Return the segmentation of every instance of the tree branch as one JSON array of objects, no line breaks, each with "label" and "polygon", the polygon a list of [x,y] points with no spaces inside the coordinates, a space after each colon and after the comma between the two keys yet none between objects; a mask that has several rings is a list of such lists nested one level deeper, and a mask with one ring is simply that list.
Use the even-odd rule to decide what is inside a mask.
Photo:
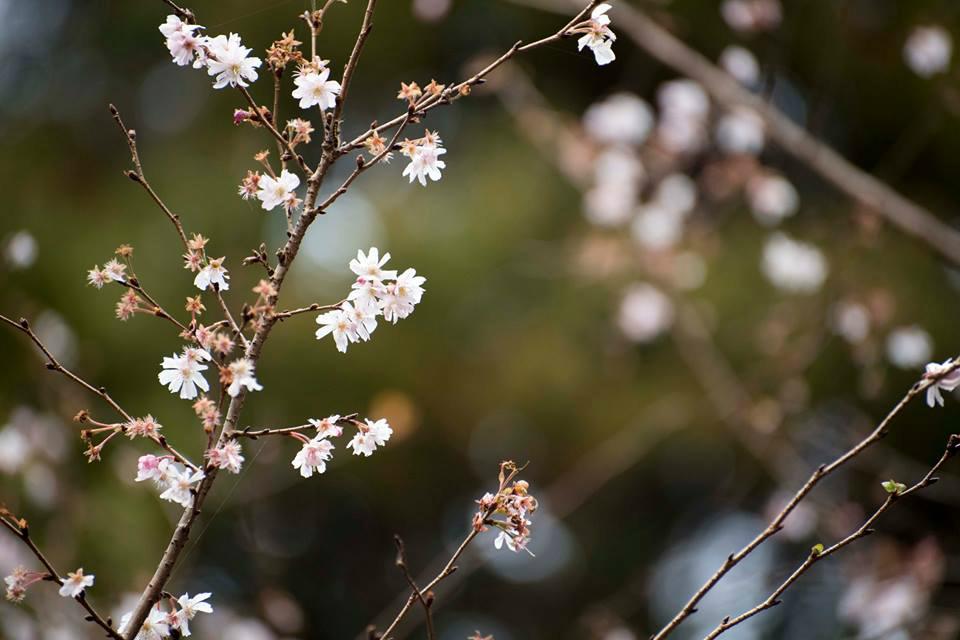
[{"label": "tree branch", "polygon": [[858,540],[874,532],[872,526],[895,502],[935,483],[938,479],[933,475],[951,458],[960,450],[960,435],[951,435],[945,450],[941,457],[918,483],[901,492],[889,493],[886,499],[876,511],[854,532],[826,549],[820,550],[815,547],[801,565],[762,602],[751,609],[733,618],[727,617],[704,638],[704,640],[713,640],[720,635],[760,613],[781,603],[780,596],[816,563]]},{"label": "tree branch", "polygon": [[[30,537],[28,527],[10,521],[0,512],[0,523],[8,529],[19,539],[24,543],[45,568],[53,582],[62,586],[64,582],[60,575]],[[107,637],[117,640],[124,640],[112,626],[112,622],[109,618],[105,619],[96,611],[86,598],[86,594],[82,592],[79,596],[74,598],[88,613],[85,619],[97,625],[106,632]]]},{"label": "tree branch", "polygon": [[[135,130],[127,128],[123,122],[118,110],[114,105],[110,103],[109,108],[115,122],[121,130],[127,142],[135,170],[124,172],[127,177],[141,185],[152,199],[161,209],[174,225],[178,235],[186,251],[190,251],[188,241],[183,227],[178,215],[172,212],[151,187],[144,174],[137,147]],[[183,12],[181,17],[194,15],[188,10],[177,9],[178,14]],[[169,2],[172,6],[176,6]]]}]

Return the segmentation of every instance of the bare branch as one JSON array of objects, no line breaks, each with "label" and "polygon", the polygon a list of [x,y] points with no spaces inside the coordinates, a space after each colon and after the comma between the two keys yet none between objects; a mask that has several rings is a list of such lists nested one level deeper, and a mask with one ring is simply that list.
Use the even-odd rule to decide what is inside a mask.
[{"label": "bare branch", "polygon": [[[128,145],[134,167],[133,171],[126,171],[125,175],[135,182],[139,183],[175,226],[177,233],[187,252],[191,250],[183,227],[178,215],[172,212],[151,187],[144,174],[137,147],[135,130],[127,128],[123,122],[118,110],[114,105],[110,103],[109,108],[114,120],[123,133]],[[192,16],[193,14],[186,10],[178,9],[186,15]]]},{"label": "bare branch", "polygon": [[944,464],[960,450],[960,435],[951,435],[943,455],[930,469],[921,480],[904,491],[889,493],[886,499],[876,511],[854,532],[826,549],[815,547],[801,565],[762,602],[751,609],[733,618],[727,617],[703,639],[712,640],[734,627],[762,612],[779,604],[781,595],[816,563],[873,532],[872,526],[895,502],[937,482],[935,475]]},{"label": "bare branch", "polygon": [[[24,543],[45,568],[51,580],[57,584],[62,586],[64,582],[60,575],[31,538],[29,534],[29,530],[22,521],[16,522],[11,521],[0,512],[0,523],[9,530]],[[107,636],[115,640],[123,640],[122,636],[112,627],[112,623],[109,618],[105,619],[98,613],[88,601],[85,593],[81,592],[79,596],[74,598],[87,612],[86,619],[97,625],[106,632]]]},{"label": "bare branch", "polygon": [[431,593],[424,594],[417,586],[415,581],[410,573],[406,563],[404,543],[399,535],[395,535],[394,540],[398,550],[395,564],[399,568],[417,600],[420,602],[425,614],[428,640],[434,640],[435,636],[432,617],[431,607],[433,598]]}]

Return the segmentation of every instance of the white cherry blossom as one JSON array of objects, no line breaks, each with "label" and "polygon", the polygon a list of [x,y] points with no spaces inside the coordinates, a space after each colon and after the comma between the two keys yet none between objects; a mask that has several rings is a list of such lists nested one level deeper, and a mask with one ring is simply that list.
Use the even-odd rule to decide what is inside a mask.
[{"label": "white cherry blossom", "polygon": [[293,81],[297,88],[292,92],[292,96],[299,100],[300,109],[307,109],[312,106],[319,106],[322,111],[336,106],[336,97],[340,94],[341,88],[340,82],[329,80],[330,70],[327,68],[322,68],[319,72],[312,69],[297,76]]},{"label": "white cherry blossom", "polygon": [[321,474],[325,472],[326,468],[326,463],[332,456],[332,451],[335,447],[332,443],[326,440],[324,436],[318,434],[316,437],[304,443],[301,449],[296,455],[292,462],[292,466],[299,471],[302,477],[307,478],[311,477],[315,473]]},{"label": "white cherry blossom", "polygon": [[954,365],[953,360],[949,359],[941,363],[931,362],[926,365],[924,378],[934,378],[941,376],[926,389],[926,401],[929,407],[934,407],[935,405],[944,406],[944,399],[940,390],[951,392],[960,386],[960,369],[955,368],[951,370]]},{"label": "white cherry blossom", "polygon": [[210,52],[210,58],[207,63],[208,75],[216,76],[213,88],[218,89],[228,86],[247,87],[249,82],[255,81],[258,77],[256,69],[260,67],[262,63],[258,57],[248,57],[252,50],[242,45],[239,35],[232,33],[227,37],[222,35],[209,39],[207,45]]},{"label": "white cherry blossom", "polygon": [[63,597],[75,598],[82,594],[85,589],[93,585],[95,576],[93,574],[85,575],[82,568],[78,568],[75,572],[68,573],[59,590],[59,595]]},{"label": "white cherry blossom", "polygon": [[225,291],[229,290],[229,275],[227,269],[222,265],[226,257],[219,258],[210,260],[207,265],[200,269],[194,280],[194,285],[200,289],[205,290],[209,287],[215,285],[219,291]]},{"label": "white cherry blossom", "polygon": [[236,397],[240,392],[242,387],[246,387],[248,391],[259,391],[263,388],[257,381],[255,377],[255,367],[252,361],[246,358],[241,358],[229,363],[228,368],[230,383],[227,389],[227,393],[232,397]]},{"label": "white cherry blossom", "polygon": [[198,396],[198,389],[205,392],[209,390],[209,385],[201,372],[207,369],[207,365],[201,364],[198,359],[186,353],[179,355],[175,354],[170,357],[164,357],[162,361],[163,370],[158,375],[159,382],[167,387],[171,393],[179,393],[181,399],[192,399]]},{"label": "white cherry blossom", "polygon": [[295,174],[283,169],[278,179],[265,174],[260,176],[258,184],[259,188],[256,194],[257,199],[261,201],[263,210],[271,210],[280,205],[287,205],[295,200],[295,192],[300,184],[300,178]]},{"label": "white cherry blossom", "polygon": [[177,601],[179,608],[173,616],[173,622],[172,626],[179,630],[181,636],[186,637],[192,635],[189,626],[189,621],[193,619],[197,613],[206,613],[208,614],[213,612],[212,606],[206,601],[211,597],[211,593],[208,592],[195,595],[191,598],[188,592],[181,596]]}]

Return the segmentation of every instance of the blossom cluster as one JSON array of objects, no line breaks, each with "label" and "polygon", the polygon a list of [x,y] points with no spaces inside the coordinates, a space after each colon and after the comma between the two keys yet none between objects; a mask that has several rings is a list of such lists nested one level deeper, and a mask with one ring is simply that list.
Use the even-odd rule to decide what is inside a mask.
[{"label": "blossom cluster", "polygon": [[349,268],[357,277],[347,298],[337,309],[320,314],[315,321],[321,326],[316,332],[316,339],[321,339],[331,334],[339,352],[346,352],[349,344],[369,340],[377,325],[377,318],[382,316],[385,321],[395,324],[398,320],[409,316],[422,298],[426,277],[416,275],[415,269],[409,268],[399,275],[396,270],[383,269],[390,258],[389,252],[380,257],[378,248],[372,246],[366,254],[359,249],[356,258],[350,261]]},{"label": "blossom cluster", "polygon": [[385,418],[373,421],[366,419],[362,422],[355,419],[343,418],[339,415],[332,415],[322,419],[310,419],[309,423],[316,431],[314,438],[309,438],[298,432],[293,432],[289,435],[302,443],[302,447],[295,456],[291,464],[305,478],[313,477],[314,473],[321,474],[326,471],[326,464],[331,458],[335,446],[329,439],[341,436],[343,432],[340,422],[348,422],[354,425],[357,431],[347,446],[353,450],[353,454],[369,457],[379,447],[384,446],[394,432]]},{"label": "blossom cluster", "polygon": [[189,24],[174,15],[169,15],[159,29],[161,33],[166,39],[166,45],[174,62],[180,66],[192,65],[196,69],[206,68],[209,75],[215,77],[213,88],[218,89],[228,86],[235,87],[245,87],[258,78],[257,69],[263,64],[259,58],[250,56],[251,49],[243,46],[239,35],[233,33],[211,37],[197,33],[204,28],[199,25]]},{"label": "blossom cluster", "polygon": [[[212,361],[212,356],[205,348],[187,347],[179,354],[174,353],[171,357],[164,357],[161,363],[162,370],[158,375],[159,382],[167,387],[171,393],[178,393],[181,399],[195,399],[200,391],[207,392],[210,387],[202,372],[209,367],[203,363]],[[249,391],[258,391],[262,389],[255,376],[255,367],[252,361],[247,358],[238,358],[220,369],[220,381],[225,387],[228,394],[232,397],[238,396],[244,387]]]},{"label": "blossom cluster", "polygon": [[[213,595],[209,592],[197,594],[192,597],[187,592],[175,600],[172,596],[152,607],[147,618],[133,640],[158,640],[169,637],[175,638],[192,636],[189,624],[198,613],[213,613],[213,608],[207,600]],[[128,612],[121,617],[118,631],[122,634],[126,634],[133,612]],[[164,611],[160,605],[165,601],[168,605],[170,610]]]},{"label": "blossom cluster", "polygon": [[205,476],[202,470],[189,468],[174,460],[172,456],[157,456],[149,454],[141,456],[138,460],[136,482],[152,480],[161,491],[160,495],[161,499],[177,503],[186,508],[190,508],[193,504],[195,487]]},{"label": "blossom cluster", "polygon": [[[29,587],[38,582],[46,580],[51,575],[46,572],[30,571],[19,565],[8,575],[4,579],[6,586],[5,599],[15,603],[21,602],[24,598]],[[68,598],[76,598],[82,595],[86,588],[93,586],[95,578],[94,574],[85,574],[83,568],[79,568],[75,571],[68,573],[66,577],[62,579],[58,592],[60,596]]]},{"label": "blossom cluster", "polygon": [[588,47],[594,55],[597,64],[601,66],[611,63],[615,60],[615,55],[612,50],[612,44],[616,40],[616,36],[609,27],[611,20],[607,14],[611,7],[609,3],[601,3],[592,10],[590,18],[581,25],[574,27],[573,33],[584,33],[578,40],[578,51]]},{"label": "blossom cluster", "polygon": [[[526,481],[518,480],[508,487],[504,487],[496,494],[486,493],[481,499],[477,500],[478,510],[473,519],[474,530],[480,532],[485,531],[488,525],[501,530],[493,543],[498,550],[505,544],[509,550],[516,552],[527,549],[531,533],[530,528],[531,522],[527,516],[535,512],[538,506],[536,499],[529,494],[529,485]],[[498,515],[503,517],[499,519],[494,517]]]}]

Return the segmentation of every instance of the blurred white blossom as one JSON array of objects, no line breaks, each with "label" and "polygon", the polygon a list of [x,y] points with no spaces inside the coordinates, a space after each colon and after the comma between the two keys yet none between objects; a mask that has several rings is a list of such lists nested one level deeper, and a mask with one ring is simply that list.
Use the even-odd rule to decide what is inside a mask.
[{"label": "blurred white blossom", "polygon": [[826,259],[820,250],[813,245],[794,240],[782,233],[775,233],[767,241],[763,249],[762,268],[765,275],[774,286],[785,291],[796,293],[810,293],[819,290],[828,275],[828,267]]},{"label": "blurred white blossom", "polygon": [[618,318],[618,325],[626,337],[632,341],[641,343],[651,341],[671,326],[674,318],[674,311],[673,304],[667,296],[654,287],[646,283],[638,283],[631,286],[626,292],[621,303]]},{"label": "blurred white blossom", "polygon": [[655,121],[652,110],[644,100],[633,94],[624,92],[614,94],[589,107],[582,118],[585,132],[596,141],[606,144],[629,144],[638,145],[644,143]]},{"label": "blurred white blossom", "polygon": [[720,65],[739,82],[748,87],[755,87],[760,81],[760,68],[756,57],[746,48],[734,44],[724,49],[719,58]]},{"label": "blurred white blossom", "polygon": [[952,53],[952,38],[947,30],[937,25],[915,27],[905,42],[903,54],[907,65],[918,75],[926,78],[946,71],[950,64]]},{"label": "blurred white blossom", "polygon": [[922,366],[931,359],[933,348],[932,338],[926,330],[916,325],[895,328],[888,336],[886,342],[886,351],[887,357],[892,364],[902,369],[914,369]]},{"label": "blurred white blossom", "polygon": [[799,196],[796,190],[788,180],[782,176],[774,173],[763,173],[750,179],[747,184],[746,189],[747,198],[752,212],[757,221],[766,226],[776,226],[785,218],[793,215],[797,211],[799,204]]}]

